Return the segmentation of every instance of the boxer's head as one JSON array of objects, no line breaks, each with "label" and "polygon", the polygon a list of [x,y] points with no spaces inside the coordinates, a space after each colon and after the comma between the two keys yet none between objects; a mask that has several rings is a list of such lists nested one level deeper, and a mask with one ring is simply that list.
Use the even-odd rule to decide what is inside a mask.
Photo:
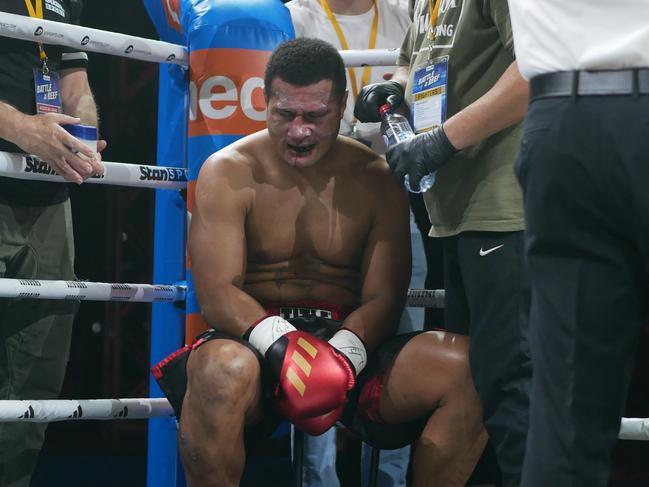
[{"label": "boxer's head", "polygon": [[300,38],[282,44],[274,51],[266,67],[264,91],[267,105],[267,124],[270,135],[281,158],[291,165],[297,167],[305,167],[313,165],[323,157],[333,145],[337,137],[347,98],[345,68],[338,51],[328,43],[316,39]]}]

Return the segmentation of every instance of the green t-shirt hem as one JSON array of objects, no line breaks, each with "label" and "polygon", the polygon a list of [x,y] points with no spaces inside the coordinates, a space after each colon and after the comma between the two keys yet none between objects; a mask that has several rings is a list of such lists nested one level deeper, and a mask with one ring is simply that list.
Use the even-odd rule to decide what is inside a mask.
[{"label": "green t-shirt hem", "polygon": [[473,231],[502,232],[521,231],[525,229],[524,218],[511,220],[495,221],[467,222],[457,227],[452,228],[442,225],[436,225],[431,227],[428,236],[433,237],[450,237],[464,232]]}]

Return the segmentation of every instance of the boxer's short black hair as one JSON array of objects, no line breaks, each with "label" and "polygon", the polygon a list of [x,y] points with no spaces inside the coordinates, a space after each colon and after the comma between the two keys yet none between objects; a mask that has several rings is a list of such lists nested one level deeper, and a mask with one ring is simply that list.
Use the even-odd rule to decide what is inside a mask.
[{"label": "boxer's short black hair", "polygon": [[270,96],[270,88],[272,82],[276,77],[294,86],[307,86],[323,80],[332,80],[332,93],[338,99],[342,98],[346,90],[346,75],[343,61],[336,48],[324,41],[312,38],[298,38],[280,44],[273,52],[266,66],[264,82],[264,90],[267,100]]}]

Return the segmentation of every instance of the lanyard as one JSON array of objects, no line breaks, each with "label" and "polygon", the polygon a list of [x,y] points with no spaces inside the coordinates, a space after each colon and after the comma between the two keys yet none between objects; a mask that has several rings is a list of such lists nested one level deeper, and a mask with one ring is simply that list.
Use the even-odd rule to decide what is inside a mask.
[{"label": "lanyard", "polygon": [[442,4],[441,0],[435,0],[435,4],[433,7],[433,0],[428,0],[430,16],[429,15],[430,23],[430,30],[427,36],[432,45],[432,43],[435,39],[436,36],[435,31],[435,27],[438,17],[440,6]]},{"label": "lanyard", "polygon": [[[36,6],[32,5],[31,0],[24,0],[29,16],[33,18],[43,19],[43,5],[42,0],[35,0]],[[49,71],[47,64],[48,59],[42,43],[38,43],[39,52],[39,56],[41,63],[41,68],[44,74],[47,74]]]},{"label": "lanyard", "polygon": [[[328,4],[328,0],[321,0],[321,4],[335,31],[344,50],[348,50],[349,48],[341,28],[337,20],[333,14]],[[373,0],[373,5],[374,13],[371,30],[368,49],[375,49],[379,17],[376,0]],[[354,68],[348,68],[349,76],[351,81],[354,100],[357,98],[359,89]],[[370,75],[371,67],[365,66],[363,70],[363,73],[361,81],[361,88],[368,83]]]},{"label": "lanyard", "polygon": [[429,6],[429,11],[430,29],[427,34],[428,46],[428,62],[430,63],[432,59],[433,46],[436,36],[435,32],[435,28],[438,17],[440,6],[442,2],[439,0],[435,0],[435,4],[433,8],[433,0],[428,0]]}]

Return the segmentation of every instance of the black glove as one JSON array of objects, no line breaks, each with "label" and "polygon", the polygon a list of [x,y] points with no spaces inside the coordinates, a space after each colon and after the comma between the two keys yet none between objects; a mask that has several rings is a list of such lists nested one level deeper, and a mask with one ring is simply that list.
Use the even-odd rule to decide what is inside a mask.
[{"label": "black glove", "polygon": [[361,122],[380,122],[379,107],[388,102],[388,97],[390,97],[390,105],[395,109],[399,107],[403,102],[404,98],[404,90],[402,86],[395,81],[388,81],[384,82],[369,84],[364,87],[359,94],[355,103],[354,112],[354,116]]},{"label": "black glove", "polygon": [[408,173],[410,188],[418,192],[421,179],[426,175],[435,172],[451,158],[458,150],[451,144],[441,125],[431,130],[410,138],[389,148],[386,154],[387,161],[398,182],[403,184],[404,177]]}]

